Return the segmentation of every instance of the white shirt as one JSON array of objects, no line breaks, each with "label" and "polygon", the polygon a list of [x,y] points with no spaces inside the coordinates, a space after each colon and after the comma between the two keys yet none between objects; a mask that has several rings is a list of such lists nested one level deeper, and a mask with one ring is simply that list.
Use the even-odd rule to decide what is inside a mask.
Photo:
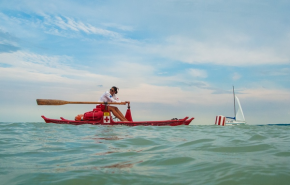
[{"label": "white shirt", "polygon": [[113,96],[107,91],[99,98],[99,102],[116,102],[120,103],[121,101],[117,98],[115,94]]}]

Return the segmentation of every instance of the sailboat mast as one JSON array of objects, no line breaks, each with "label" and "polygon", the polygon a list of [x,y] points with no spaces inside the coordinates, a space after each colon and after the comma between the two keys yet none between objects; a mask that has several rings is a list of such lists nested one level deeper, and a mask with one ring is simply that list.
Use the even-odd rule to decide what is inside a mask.
[{"label": "sailboat mast", "polygon": [[235,99],[234,86],[233,87],[233,91],[234,105],[234,115],[236,121],[236,112],[235,103]]}]

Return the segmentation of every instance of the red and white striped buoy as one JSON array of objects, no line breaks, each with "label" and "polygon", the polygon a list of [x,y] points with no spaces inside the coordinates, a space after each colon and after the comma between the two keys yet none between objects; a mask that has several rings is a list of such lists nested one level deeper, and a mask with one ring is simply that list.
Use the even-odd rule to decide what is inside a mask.
[{"label": "red and white striped buoy", "polygon": [[225,116],[219,115],[220,116],[216,116],[216,118],[215,125],[224,126],[225,126],[225,122],[226,118]]}]

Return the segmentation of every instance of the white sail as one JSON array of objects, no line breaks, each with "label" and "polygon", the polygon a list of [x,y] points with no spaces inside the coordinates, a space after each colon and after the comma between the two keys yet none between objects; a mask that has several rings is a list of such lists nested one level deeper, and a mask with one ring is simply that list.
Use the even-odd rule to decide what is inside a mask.
[{"label": "white sail", "polygon": [[245,121],[245,119],[242,109],[240,102],[237,96],[235,96],[236,103],[235,106],[236,112],[236,116],[235,114],[236,121]]},{"label": "white sail", "polygon": [[233,93],[234,103],[233,101],[234,105],[234,116],[236,117],[226,117],[225,125],[242,125],[246,124],[246,122],[242,109],[240,102],[238,98],[235,94],[234,90],[234,86],[233,88]]}]

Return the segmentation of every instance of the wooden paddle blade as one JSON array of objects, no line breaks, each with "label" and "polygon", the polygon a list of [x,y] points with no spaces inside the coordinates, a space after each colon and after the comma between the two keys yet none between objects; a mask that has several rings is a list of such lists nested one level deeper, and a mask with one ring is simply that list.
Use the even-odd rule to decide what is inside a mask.
[{"label": "wooden paddle blade", "polygon": [[36,100],[38,105],[64,105],[68,103],[67,101],[60,100],[46,99],[38,99]]}]

